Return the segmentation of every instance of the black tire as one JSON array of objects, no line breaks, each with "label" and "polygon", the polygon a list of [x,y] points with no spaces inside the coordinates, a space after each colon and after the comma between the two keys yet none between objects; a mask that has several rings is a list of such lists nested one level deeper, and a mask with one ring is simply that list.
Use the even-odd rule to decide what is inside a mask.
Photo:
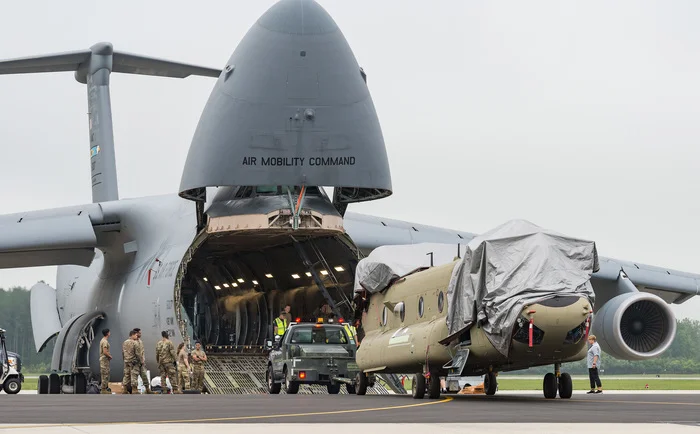
[{"label": "black tire", "polygon": [[5,393],[10,394],[18,394],[21,389],[21,383],[19,379],[14,377],[6,380],[4,384],[4,389]]},{"label": "black tire", "polygon": [[87,388],[87,383],[85,375],[81,373],[77,373],[76,375],[75,373],[74,384],[74,394],[86,394]]},{"label": "black tire", "polygon": [[40,394],[48,394],[49,392],[49,379],[47,375],[40,375],[38,381],[37,393]]},{"label": "black tire", "polygon": [[327,390],[329,394],[337,394],[341,391],[340,390],[341,385],[338,383],[334,384],[328,384],[327,386]]},{"label": "black tire", "polygon": [[281,389],[281,384],[279,383],[275,383],[274,380],[273,369],[271,365],[270,365],[266,374],[268,387],[268,393],[271,394],[279,394]]},{"label": "black tire", "polygon": [[354,385],[348,384],[346,382],[346,387],[347,393],[353,395],[351,394],[356,394],[356,388]]},{"label": "black tire", "polygon": [[49,394],[60,394],[61,384],[61,380],[58,374],[57,373],[53,373],[48,376],[49,383]]},{"label": "black tire", "polygon": [[426,384],[425,376],[419,372],[418,374],[414,375],[412,385],[412,397],[415,399],[421,399],[425,396]]},{"label": "black tire", "polygon": [[497,375],[493,372],[488,372],[484,378],[484,386],[485,394],[491,396],[495,394],[497,390]]},{"label": "black tire", "polygon": [[557,380],[556,376],[552,373],[548,373],[544,376],[543,385],[543,391],[545,399],[552,399],[556,398],[557,390]]},{"label": "black tire", "polygon": [[366,373],[362,372],[359,372],[356,377],[356,383],[357,385],[356,390],[356,394],[359,395],[365,395],[367,390],[368,384],[368,379]]},{"label": "black tire", "polygon": [[567,373],[562,373],[559,378],[558,385],[558,390],[560,398],[567,399],[571,398],[573,391],[573,387],[571,375]]},{"label": "black tire", "polygon": [[284,378],[285,392],[288,394],[297,394],[299,389],[299,383],[292,381],[288,380],[288,373],[286,367],[284,370]]},{"label": "black tire", "polygon": [[428,385],[428,399],[439,399],[441,392],[440,385],[440,376],[431,374],[430,379]]}]

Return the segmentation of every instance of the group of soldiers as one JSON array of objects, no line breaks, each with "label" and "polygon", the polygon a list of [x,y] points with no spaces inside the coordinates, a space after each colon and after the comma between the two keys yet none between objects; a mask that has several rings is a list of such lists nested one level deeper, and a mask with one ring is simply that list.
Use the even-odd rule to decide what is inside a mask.
[{"label": "group of soldiers", "polygon": [[[172,393],[179,394],[184,390],[203,390],[204,376],[204,364],[207,360],[207,356],[201,348],[201,343],[197,342],[194,350],[189,355],[184,343],[179,344],[176,350],[167,332],[161,332],[162,339],[156,344],[155,352],[159,370],[162,391],[167,391],[166,377],[170,379]],[[151,385],[147,377],[144,345],[141,339],[141,331],[138,327],[129,332],[129,338],[122,343],[122,353],[124,365],[124,373],[122,381],[122,394],[131,394],[138,390],[138,379],[141,378],[147,394],[152,394]],[[110,362],[112,358],[110,350],[109,338],[111,334],[109,329],[102,330],[103,337],[100,343],[101,394],[111,394],[108,387],[110,376]]]}]

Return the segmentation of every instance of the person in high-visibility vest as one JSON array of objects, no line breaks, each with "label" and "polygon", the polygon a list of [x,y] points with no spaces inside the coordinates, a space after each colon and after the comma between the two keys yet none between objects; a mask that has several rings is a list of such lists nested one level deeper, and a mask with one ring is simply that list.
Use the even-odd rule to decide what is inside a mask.
[{"label": "person in high-visibility vest", "polygon": [[274,325],[274,331],[275,335],[279,336],[283,336],[288,326],[288,323],[286,319],[286,311],[282,310],[279,315],[279,317],[275,318]]},{"label": "person in high-visibility vest", "polygon": [[356,340],[356,331],[355,327],[347,323],[345,323],[344,326],[344,328],[350,339]]}]

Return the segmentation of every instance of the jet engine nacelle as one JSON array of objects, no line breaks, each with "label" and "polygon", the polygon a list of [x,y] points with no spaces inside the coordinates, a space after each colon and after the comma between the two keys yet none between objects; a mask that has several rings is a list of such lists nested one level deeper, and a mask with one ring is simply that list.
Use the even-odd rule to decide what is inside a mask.
[{"label": "jet engine nacelle", "polygon": [[676,333],[676,321],[675,316],[667,304],[658,296],[648,293],[635,292],[618,295],[606,303],[594,316],[591,333],[595,335],[599,344],[604,352],[616,358],[626,360],[642,360],[657,357],[667,350],[673,341]]}]

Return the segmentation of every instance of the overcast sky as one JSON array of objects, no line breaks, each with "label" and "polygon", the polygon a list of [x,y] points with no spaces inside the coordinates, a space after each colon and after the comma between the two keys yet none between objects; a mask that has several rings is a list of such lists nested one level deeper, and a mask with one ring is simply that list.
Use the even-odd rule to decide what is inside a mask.
[{"label": "overcast sky", "polygon": [[[480,233],[511,219],[521,217],[541,226],[596,241],[600,255],[700,273],[700,174],[698,159],[700,139],[700,27],[700,1],[567,1],[359,0],[320,0],[341,28],[365,71],[384,133],[392,171],[394,196],[371,203],[350,206],[350,210]],[[0,28],[0,59],[87,48],[98,41],[112,41],[115,49],[222,68],[247,30],[275,0],[177,1],[44,1],[6,3]],[[3,186],[0,214],[91,202],[86,91],[69,73],[31,75],[0,76],[0,182]],[[177,192],[188,146],[215,79],[195,77],[183,80],[113,74],[111,87],[120,197],[136,197]],[[29,286],[41,279],[55,285],[55,266],[20,270],[0,270],[0,287]],[[675,309],[678,315],[700,319],[700,297]]]}]

